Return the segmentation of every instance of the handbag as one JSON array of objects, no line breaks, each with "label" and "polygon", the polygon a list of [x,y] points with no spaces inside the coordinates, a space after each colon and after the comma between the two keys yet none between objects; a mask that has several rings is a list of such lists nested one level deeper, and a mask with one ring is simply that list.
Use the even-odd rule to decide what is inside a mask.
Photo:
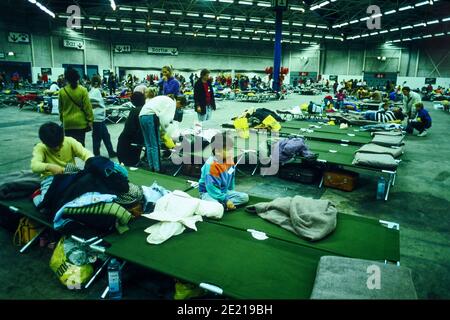
[{"label": "handbag", "polygon": [[[87,115],[82,104],[81,106],[76,102],[75,101],[71,96],[70,96],[65,87],[63,88],[66,94],[69,98],[76,106],[80,108],[80,109],[84,114],[87,119]],[[88,126],[83,130],[86,132],[90,132],[92,129],[92,127]]]}]

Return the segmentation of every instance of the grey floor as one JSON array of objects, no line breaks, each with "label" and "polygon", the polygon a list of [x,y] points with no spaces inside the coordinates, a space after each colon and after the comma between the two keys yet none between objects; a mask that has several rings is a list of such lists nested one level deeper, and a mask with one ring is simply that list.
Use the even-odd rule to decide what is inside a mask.
[{"label": "grey floor", "polygon": [[[398,176],[395,187],[391,191],[390,199],[386,202],[375,200],[376,176],[361,173],[359,188],[351,193],[330,189],[320,189],[316,186],[306,185],[281,180],[275,177],[267,177],[243,175],[238,178],[237,185],[239,190],[248,192],[253,195],[265,196],[269,194],[273,197],[298,194],[316,198],[328,199],[334,201],[341,212],[394,221],[400,224],[401,264],[412,269],[413,278],[419,298],[424,299],[450,299],[450,148],[448,137],[450,115],[440,110],[433,110],[432,103],[425,103],[433,118],[433,126],[426,138],[408,137],[405,154],[398,170]],[[35,246],[23,255],[18,253],[18,248],[12,245],[12,233],[0,227],[0,299],[84,299],[97,298],[104,288],[105,282],[104,277],[95,283],[91,289],[78,292],[70,291],[61,285],[48,267],[51,250]],[[21,111],[10,107],[1,109],[2,118],[0,122],[0,173],[29,168],[32,147],[38,140],[37,132],[40,125],[48,120],[59,121],[57,116],[40,114],[29,111]],[[212,128],[220,125],[249,107],[265,107],[273,110],[290,107],[312,100],[320,101],[321,97],[309,97],[292,94],[285,100],[260,104],[226,101],[218,103],[218,108],[208,126]],[[138,270],[133,273],[141,275],[129,281],[126,289],[128,298],[159,298],[161,293],[158,287],[163,283],[170,283],[170,280],[144,270]],[[107,125],[114,143],[123,128],[123,123]],[[196,114],[187,110],[181,127],[188,128],[192,126],[196,118]],[[92,149],[92,140],[87,138],[87,148]],[[102,153],[108,155],[103,146]]]}]

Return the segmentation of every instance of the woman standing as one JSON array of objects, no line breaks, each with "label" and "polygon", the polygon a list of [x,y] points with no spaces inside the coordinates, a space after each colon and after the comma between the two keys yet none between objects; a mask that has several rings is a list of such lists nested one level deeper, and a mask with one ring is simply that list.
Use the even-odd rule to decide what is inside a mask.
[{"label": "woman standing", "polygon": [[203,69],[200,75],[200,79],[196,83],[194,89],[194,98],[196,111],[198,115],[198,120],[201,122],[206,121],[211,119],[212,110],[216,110],[216,106],[214,96],[214,92],[211,84],[209,80],[210,75],[210,71],[206,69]]},{"label": "woman standing", "polygon": [[93,140],[93,152],[95,156],[100,156],[100,148],[102,139],[109,154],[109,158],[115,158],[117,155],[113,148],[110,135],[107,128],[105,121],[106,115],[106,109],[103,98],[102,93],[100,89],[101,84],[101,80],[100,76],[96,75],[92,77],[92,87],[89,93],[89,97],[93,108],[94,119],[92,136]]},{"label": "woman standing", "polygon": [[[173,69],[169,66],[164,66],[162,69],[162,91],[163,95],[171,97],[173,99],[180,95],[180,83],[173,75]],[[174,120],[178,122],[182,122],[183,116],[183,109],[177,108],[174,116]]]},{"label": "woman standing", "polygon": [[80,85],[79,84],[80,76],[76,70],[69,68],[65,73],[65,79],[67,80],[68,84],[59,91],[59,109],[60,119],[63,125],[66,136],[72,137],[78,141],[85,147],[85,136],[86,132],[91,131],[93,124],[93,112],[87,89]]}]

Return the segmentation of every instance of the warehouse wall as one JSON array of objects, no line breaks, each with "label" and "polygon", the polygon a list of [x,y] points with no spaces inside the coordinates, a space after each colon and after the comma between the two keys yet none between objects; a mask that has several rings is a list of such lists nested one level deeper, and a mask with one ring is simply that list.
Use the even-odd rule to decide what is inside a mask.
[{"label": "warehouse wall", "polygon": [[[63,64],[97,65],[101,75],[104,69],[112,70],[120,67],[130,69],[157,69],[166,64],[172,65],[180,72],[188,72],[205,68],[217,71],[229,71],[253,73],[260,73],[268,66],[272,65],[273,43],[252,41],[247,43],[241,42],[223,41],[207,38],[171,38],[157,37],[147,34],[140,35],[134,33],[129,35],[107,32],[96,33],[94,38],[66,29],[54,30],[51,37],[45,33],[32,35],[32,44],[14,44],[7,41],[7,31],[26,31],[19,28],[6,28],[0,24],[0,52],[13,51],[17,54],[13,57],[6,56],[5,61],[34,62],[33,67],[50,67],[61,68]],[[439,83],[446,83],[446,78],[450,77],[450,45],[446,42],[421,41],[413,43],[408,47],[383,46],[376,48],[366,48],[354,45],[350,42],[332,42],[318,46],[283,45],[283,57],[282,66],[287,67],[293,72],[319,72],[323,75],[338,75],[339,79],[362,78],[363,71],[370,72],[398,72],[399,77],[422,77],[414,81],[420,83],[424,77],[436,77]],[[152,55],[147,54],[147,46],[177,47],[180,53],[176,56]],[[63,48],[63,38],[70,39],[84,39],[86,48],[86,62],[83,50]],[[128,54],[111,53],[111,44],[132,44],[132,53]],[[377,56],[386,56],[386,61],[377,60]]]}]

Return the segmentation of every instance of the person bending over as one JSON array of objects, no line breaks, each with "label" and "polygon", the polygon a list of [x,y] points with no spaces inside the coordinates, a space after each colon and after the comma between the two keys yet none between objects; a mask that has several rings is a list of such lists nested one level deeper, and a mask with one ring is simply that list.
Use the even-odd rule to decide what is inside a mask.
[{"label": "person bending over", "polygon": [[428,112],[424,107],[423,103],[420,102],[415,104],[416,114],[416,118],[408,121],[408,125],[406,129],[407,133],[412,134],[413,134],[414,130],[415,129],[419,131],[418,135],[416,136],[423,137],[427,135],[427,129],[431,128],[432,122],[432,121],[431,117]]},{"label": "person bending over", "polygon": [[41,174],[42,177],[47,177],[52,175],[63,174],[67,164],[75,164],[75,157],[77,157],[84,161],[93,156],[88,150],[83,147],[81,143],[71,137],[65,137],[63,128],[59,125],[53,122],[47,122],[42,125],[39,130],[39,136],[41,143],[36,144],[34,148],[31,163],[31,170],[35,173]]},{"label": "person bending over", "polygon": [[201,176],[199,182],[199,187],[200,197],[202,200],[217,201],[223,205],[228,210],[235,210],[236,206],[246,204],[249,200],[249,196],[245,193],[235,191],[235,173],[236,167],[233,160],[234,147],[233,146],[233,140],[225,134],[219,133],[214,136],[211,142],[212,154],[203,166],[201,170]]}]

